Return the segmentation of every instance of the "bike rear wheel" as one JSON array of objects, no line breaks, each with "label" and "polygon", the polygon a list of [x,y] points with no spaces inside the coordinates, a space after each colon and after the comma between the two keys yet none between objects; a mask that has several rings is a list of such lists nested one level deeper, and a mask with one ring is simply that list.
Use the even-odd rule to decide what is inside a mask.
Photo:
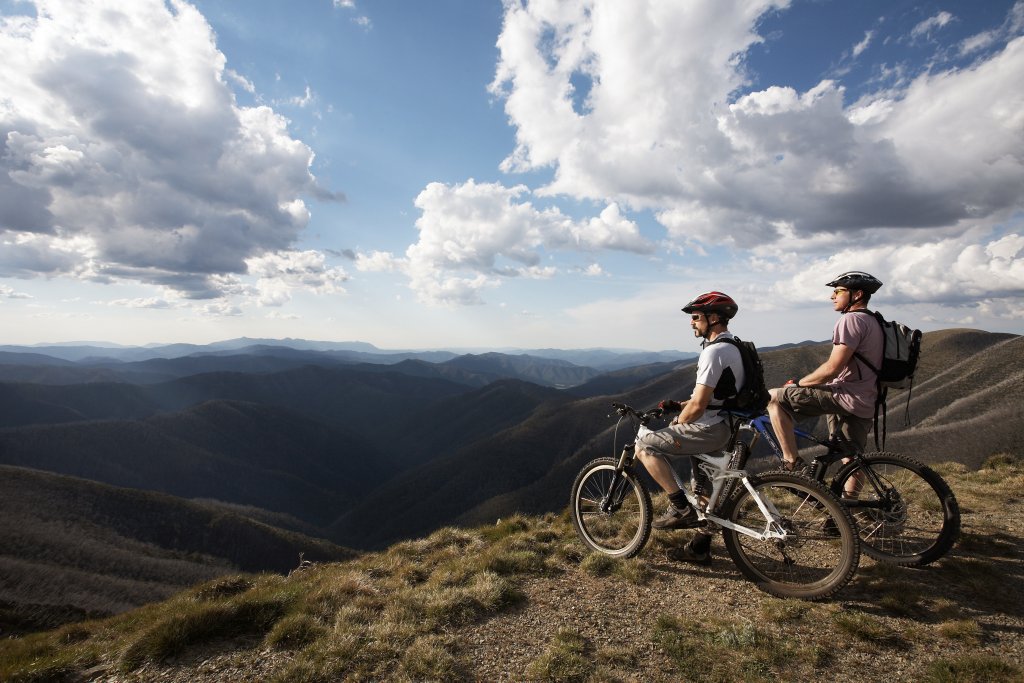
[{"label": "bike rear wheel", "polygon": [[[850,513],[826,487],[802,476],[783,472],[771,472],[748,480],[761,499],[773,506],[780,516],[778,523],[787,533],[787,538],[762,540],[725,528],[723,534],[726,548],[739,570],[762,590],[777,597],[816,600],[829,597],[846,585],[856,573],[860,555],[859,543]],[[758,531],[765,530],[767,520],[747,488],[741,486],[725,504],[721,516],[734,523]]]},{"label": "bike rear wheel", "polygon": [[628,470],[620,474],[616,474],[617,460],[612,458],[599,458],[587,464],[578,474],[572,487],[570,499],[571,517],[578,536],[592,550],[616,557],[629,558],[640,552],[649,538],[652,520],[652,506],[650,494],[645,485]]},{"label": "bike rear wheel", "polygon": [[844,466],[837,474],[832,483],[832,491],[840,496],[850,479],[855,479],[861,487],[856,499],[844,501],[850,509],[858,528],[864,552],[876,560],[902,566],[923,566],[945,555],[952,547],[959,535],[961,521],[958,503],[947,483],[931,468],[901,454],[884,452],[865,454],[861,462],[853,461]]}]

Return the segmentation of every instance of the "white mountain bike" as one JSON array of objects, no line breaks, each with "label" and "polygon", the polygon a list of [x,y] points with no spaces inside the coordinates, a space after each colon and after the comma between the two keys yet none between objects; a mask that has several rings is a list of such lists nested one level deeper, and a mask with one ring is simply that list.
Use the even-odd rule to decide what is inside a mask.
[{"label": "white mountain bike", "polygon": [[[750,447],[739,437],[742,430],[751,428],[746,421],[735,420],[731,445],[719,455],[696,454],[697,467],[705,477],[697,476],[681,486],[708,531],[722,530],[726,548],[741,573],[760,589],[775,596],[814,600],[830,597],[848,583],[856,572],[860,555],[859,537],[848,509],[825,486],[802,475],[779,471],[750,476],[744,470]],[[570,500],[571,516],[579,538],[592,550],[616,557],[629,558],[641,553],[651,533],[652,509],[650,490],[634,465],[635,440],[649,431],[648,422],[663,415],[661,408],[640,412],[617,402],[613,406],[620,417],[615,432],[625,417],[632,419],[636,431],[633,442],[626,444],[618,457],[599,458],[585,465],[574,480]],[[695,483],[704,478],[710,482],[710,490]]]}]

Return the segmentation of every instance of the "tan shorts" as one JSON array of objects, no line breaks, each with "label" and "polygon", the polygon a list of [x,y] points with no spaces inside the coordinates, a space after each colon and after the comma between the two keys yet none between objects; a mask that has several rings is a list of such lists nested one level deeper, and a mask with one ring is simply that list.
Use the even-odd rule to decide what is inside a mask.
[{"label": "tan shorts", "polygon": [[725,421],[710,426],[697,423],[688,423],[676,424],[647,434],[636,441],[636,451],[644,449],[656,454],[665,456],[690,455],[715,452],[725,447],[731,438],[731,430]]},{"label": "tan shorts", "polygon": [[790,385],[776,391],[777,403],[795,420],[806,417],[826,415],[830,436],[839,433],[863,451],[873,422],[872,418],[864,418],[853,415],[844,407],[838,403],[830,390],[817,387],[798,387]]}]

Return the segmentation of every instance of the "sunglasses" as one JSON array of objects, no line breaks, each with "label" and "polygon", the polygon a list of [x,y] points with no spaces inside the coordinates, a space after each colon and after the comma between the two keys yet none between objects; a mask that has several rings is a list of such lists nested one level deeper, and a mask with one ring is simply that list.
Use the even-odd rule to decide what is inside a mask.
[{"label": "sunglasses", "polygon": [[692,314],[691,316],[691,320],[695,321],[700,320],[703,316],[704,318],[703,314],[698,313],[696,314]]},{"label": "sunglasses", "polygon": [[842,293],[850,291],[846,288],[843,288],[839,287],[840,288],[835,288],[833,291],[833,295],[837,296]]}]

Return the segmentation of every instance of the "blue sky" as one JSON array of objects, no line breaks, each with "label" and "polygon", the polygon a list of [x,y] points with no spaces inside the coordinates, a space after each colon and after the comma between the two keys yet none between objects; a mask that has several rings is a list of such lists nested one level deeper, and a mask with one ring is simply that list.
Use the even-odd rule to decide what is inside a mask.
[{"label": "blue sky", "polygon": [[1024,0],[965,2],[838,0],[635,0],[374,2],[370,0],[69,2],[0,0],[0,342],[24,344],[92,339],[122,343],[207,342],[242,336],[367,341],[384,348],[695,348],[680,306],[701,291],[724,290],[740,302],[735,332],[764,345],[828,337],[834,318],[824,283],[843,270],[867,269],[886,283],[873,302],[885,314],[930,330],[957,326],[1022,333],[1024,319]]}]

